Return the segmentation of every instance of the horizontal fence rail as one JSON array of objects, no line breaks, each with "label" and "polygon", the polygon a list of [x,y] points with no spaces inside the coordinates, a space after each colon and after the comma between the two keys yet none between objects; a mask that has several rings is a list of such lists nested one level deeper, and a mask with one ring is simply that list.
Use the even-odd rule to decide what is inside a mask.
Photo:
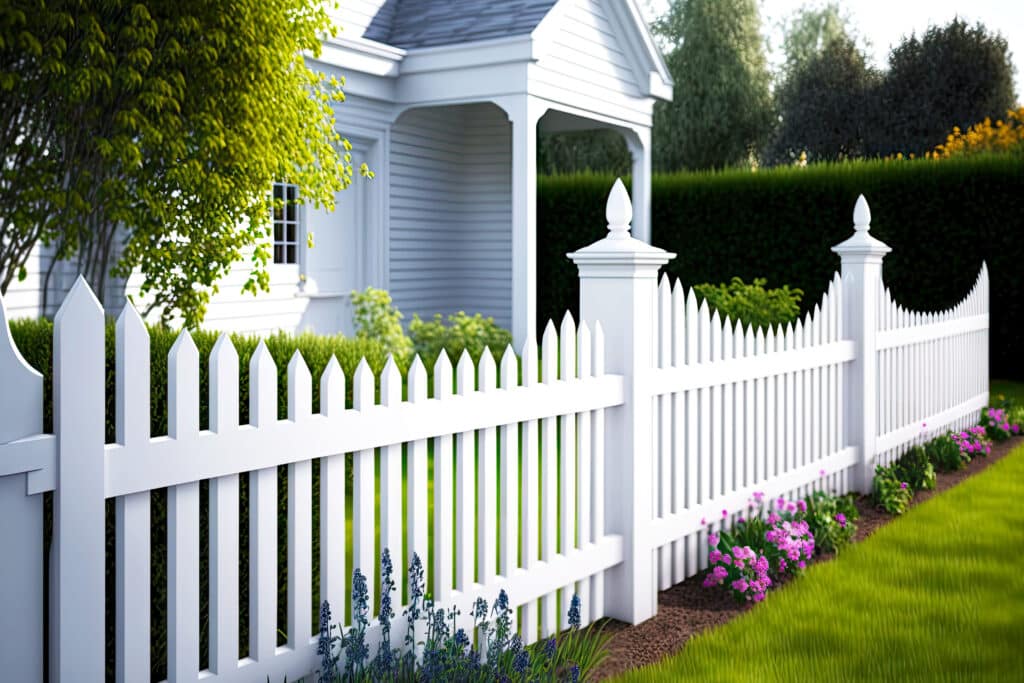
[{"label": "horizontal fence rail", "polygon": [[[608,199],[609,236],[570,255],[580,270],[580,323],[568,316],[519,349],[450,359],[444,351],[431,369],[416,356],[405,372],[390,358],[378,376],[364,359],[348,377],[333,357],[317,378],[297,351],[282,376],[263,342],[244,368],[229,337],[221,335],[206,359],[184,330],[167,355],[168,435],[151,435],[150,338],[142,319],[129,304],[115,323],[114,415],[105,415],[106,376],[103,311],[83,279],[71,290],[54,321],[53,434],[43,434],[43,377],[26,364],[12,341],[0,296],[0,558],[5,581],[0,584],[0,671],[15,680],[89,680],[296,680],[317,670],[317,615],[324,600],[344,629],[352,625],[352,574],[357,567],[367,580],[370,653],[377,652],[383,549],[394,566],[392,642],[401,643],[411,589],[405,569],[416,554],[437,607],[459,610],[455,625],[472,632],[474,601],[507,591],[516,631],[530,644],[567,628],[570,599],[579,595],[583,625],[607,616],[638,624],[657,612],[657,593],[708,567],[707,533],[732,527],[756,493],[797,499],[818,490],[867,492],[875,465],[890,462],[915,443],[975,421],[988,400],[988,273],[984,265],[973,289],[959,305],[939,313],[906,312],[883,287],[881,263],[889,248],[869,235],[870,213],[862,197],[854,212],[854,236],[836,248],[843,266],[814,308],[792,324],[756,329],[723,316],[657,270],[674,256],[629,236],[631,205],[620,182]],[[52,494],[52,548],[44,549],[44,493]],[[247,380],[249,420],[242,425],[240,395]],[[200,416],[203,377],[208,378],[208,415]],[[104,443],[108,419],[117,437]]]}]

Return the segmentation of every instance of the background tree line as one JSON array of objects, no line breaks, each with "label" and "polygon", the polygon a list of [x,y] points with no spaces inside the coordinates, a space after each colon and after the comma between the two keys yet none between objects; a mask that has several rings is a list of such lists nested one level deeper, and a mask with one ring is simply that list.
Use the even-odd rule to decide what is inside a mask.
[{"label": "background tree line", "polygon": [[[1000,120],[1014,106],[1013,67],[1005,38],[979,24],[972,26],[959,19],[906,37],[890,51],[886,70],[873,69],[866,56],[867,41],[858,36],[837,3],[801,8],[782,23],[784,63],[772,74],[766,56],[766,42],[756,0],[673,0],[667,12],[651,24],[652,31],[661,42],[675,84],[673,101],[654,105],[653,162],[656,171],[675,171],[789,163],[805,154],[808,161],[830,161],[901,154],[920,155],[940,144],[955,125],[964,130],[987,117]],[[629,154],[618,136],[604,132],[541,136],[538,167],[545,172],[569,172],[586,169],[629,172]]]}]

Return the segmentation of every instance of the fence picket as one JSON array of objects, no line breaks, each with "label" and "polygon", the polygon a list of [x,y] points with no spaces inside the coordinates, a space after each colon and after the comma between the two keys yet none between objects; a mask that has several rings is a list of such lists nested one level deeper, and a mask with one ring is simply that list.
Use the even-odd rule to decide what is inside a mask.
[{"label": "fence picket", "polygon": [[[380,453],[380,549],[387,548],[395,571],[393,575],[397,589],[397,601],[401,604],[407,564],[404,557],[404,542],[402,506],[403,498],[403,466],[402,445],[393,443],[382,447]],[[380,378],[380,397],[382,406],[391,407],[399,406],[402,402],[402,377],[394,358],[389,354]]]},{"label": "fence picket", "polygon": [[[540,420],[541,444],[541,511],[540,515],[541,531],[541,559],[546,562],[552,561],[557,553],[558,515],[557,460],[557,417],[548,417]],[[541,381],[548,386],[557,380],[558,354],[558,342],[557,335],[553,322],[549,320],[542,336],[541,351]],[[552,592],[542,597],[540,602],[541,620],[541,637],[548,638],[554,634],[558,626],[556,598],[556,593]]]},{"label": "fence picket", "polygon": [[[117,498],[115,503],[116,571],[116,653],[115,672],[118,683],[138,680],[150,674],[150,493],[146,491]],[[128,447],[137,447],[150,439],[150,339],[144,323],[131,304],[126,304],[116,323],[116,421],[117,441]]]},{"label": "fence picket", "polygon": [[[540,539],[540,492],[539,488],[540,474],[538,420],[528,420],[522,423],[522,450],[521,459],[522,479],[521,504],[522,524],[521,543],[522,567],[528,572],[536,567],[539,559]],[[534,340],[526,340],[522,352],[522,386],[527,387],[537,386],[539,377],[539,363],[537,345]],[[520,627],[521,636],[525,644],[536,642],[538,638],[538,605],[536,601],[530,601],[522,605]]]},{"label": "fence picket", "polygon": [[[312,619],[311,609],[312,587],[312,461],[307,460],[288,465],[288,482],[287,529],[288,535],[287,558],[288,573],[287,592],[288,605],[287,622],[288,641],[291,647],[298,648],[308,643],[311,637]],[[300,352],[296,349],[287,368],[288,394],[288,420],[298,423],[305,423],[310,419],[312,411],[312,385],[311,374]]]},{"label": "fence picket", "polygon": [[[454,481],[453,436],[447,434],[434,438],[434,569],[432,579],[433,594],[439,602],[446,602],[450,599],[453,586],[454,522],[454,504],[455,500]],[[447,352],[442,351],[435,362],[433,370],[434,388],[434,398],[442,401],[453,395],[453,370]]]},{"label": "fence picket", "polygon": [[[344,454],[332,454],[320,459],[320,566],[321,570],[320,603],[327,601],[337,622],[344,621],[349,582],[346,570],[346,466]],[[346,378],[336,358],[333,354],[328,361],[320,380],[320,413],[329,420],[336,420],[344,413],[346,406]]]},{"label": "fence picket", "polygon": [[[475,432],[469,431],[456,434],[455,439],[456,453],[455,458],[455,589],[466,592],[475,581],[475,550],[474,546],[475,526],[475,497],[476,481]],[[475,367],[468,351],[464,350],[456,367],[457,394],[465,398],[475,392]]]},{"label": "fence picket", "polygon": [[[268,662],[274,655],[277,636],[277,469],[272,467],[249,473],[249,550],[250,564],[249,613],[250,657],[259,662]],[[266,344],[261,340],[250,361],[250,423],[257,428],[265,427],[277,421],[277,370]]]},{"label": "fence picket", "polygon": [[[560,484],[558,514],[560,526],[559,531],[560,542],[559,551],[564,554],[577,547],[576,538],[577,519],[576,514],[577,440],[576,429],[576,414],[566,414],[559,418],[559,442],[560,446],[558,456],[560,472],[559,479]],[[574,321],[570,313],[566,312],[561,324],[559,334],[559,381],[571,382],[577,378],[576,358],[576,329]],[[568,607],[576,586],[570,585],[563,588],[559,593],[561,607],[559,614],[561,629],[569,628]]]},{"label": "fence picket", "polygon": [[[358,569],[366,578],[369,610],[368,617],[372,618],[376,613],[376,598],[374,591],[378,560],[375,548],[376,537],[375,518],[375,449],[358,450],[353,457],[353,494],[352,511],[353,555],[353,572]],[[360,360],[353,377],[353,409],[362,412],[372,411],[375,407],[375,379],[373,373],[365,357]]]},{"label": "fence picket", "polygon": [[[497,542],[498,538],[497,499],[498,472],[496,430],[493,426],[479,431],[479,464],[477,493],[478,501],[477,521],[478,529],[477,547],[480,584],[491,585],[497,573]],[[497,367],[489,348],[485,346],[479,362],[479,390],[485,393],[496,391],[497,386]]]}]

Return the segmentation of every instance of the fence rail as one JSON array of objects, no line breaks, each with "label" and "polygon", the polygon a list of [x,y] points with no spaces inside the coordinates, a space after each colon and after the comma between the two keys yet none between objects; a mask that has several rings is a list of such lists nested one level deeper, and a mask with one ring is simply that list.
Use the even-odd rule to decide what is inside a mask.
[{"label": "fence rail", "polygon": [[[438,606],[461,608],[458,626],[472,627],[472,601],[507,589],[522,637],[529,643],[564,628],[570,595],[581,595],[583,624],[608,615],[637,624],[656,613],[657,592],[707,567],[707,531],[731,526],[756,491],[795,498],[815,490],[866,491],[875,464],[890,461],[913,442],[975,420],[988,399],[988,273],[984,267],[965,301],[945,313],[906,313],[882,286],[881,262],[888,248],[870,236],[866,201],[857,202],[854,236],[837,247],[843,266],[816,307],[794,325],[756,330],[725,320],[657,270],[673,256],[629,237],[630,200],[619,182],[608,199],[609,237],[570,255],[581,271],[581,320],[547,325],[540,342],[474,361],[465,353],[453,367],[445,353],[429,371],[417,357],[404,378],[392,359],[377,379],[364,360],[348,379],[335,360],[315,379],[298,352],[287,365],[287,419],[278,419],[277,368],[262,344],[244,369],[228,337],[220,337],[209,358],[209,429],[200,431],[200,356],[187,331],[181,334],[168,356],[168,436],[150,435],[150,339],[139,315],[128,305],[115,324],[115,443],[104,443],[105,354],[102,311],[84,280],[75,285],[57,315],[54,334],[54,434],[42,434],[42,376],[27,366],[11,340],[0,297],[0,562],[5,580],[0,586],[0,668],[15,681],[43,678],[43,598],[49,597],[50,680],[100,680],[106,671],[104,611],[113,597],[116,680],[148,680],[158,670],[171,681],[297,679],[317,669],[314,615],[323,599],[345,620],[352,569],[359,567],[373,593],[381,549],[388,548],[400,575],[414,552],[424,561]],[[167,662],[151,662],[151,589],[160,576],[166,581]],[[154,491],[167,489],[167,567],[151,564]],[[106,501],[114,500],[114,595],[105,595]],[[54,495],[52,552],[44,559],[42,493]],[[250,424],[239,424],[239,372],[248,372]],[[208,600],[207,662],[200,664],[200,604]],[[209,594],[201,596],[200,552],[209,545]],[[243,624],[239,576],[247,569],[249,604]],[[312,413],[312,381],[320,382],[320,413]],[[279,625],[278,590],[286,590],[286,618]],[[288,579],[279,586],[278,555],[284,553]],[[278,488],[281,467],[288,473],[284,498]],[[376,623],[367,635],[372,649],[380,632]],[[404,617],[396,617],[392,632],[405,632]],[[49,562],[51,585],[44,585],[43,562]],[[346,383],[352,380],[353,402],[346,406]]]}]

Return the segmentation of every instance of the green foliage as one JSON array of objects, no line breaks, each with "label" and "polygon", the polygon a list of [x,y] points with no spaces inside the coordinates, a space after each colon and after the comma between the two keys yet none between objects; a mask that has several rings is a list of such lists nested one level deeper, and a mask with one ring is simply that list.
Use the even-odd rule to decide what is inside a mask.
[{"label": "green foliage", "polygon": [[569,173],[593,170],[623,175],[629,173],[632,165],[632,158],[622,135],[616,131],[608,130],[587,131],[549,134],[542,134],[538,136],[537,165],[538,173],[546,174]]},{"label": "green foliage", "polygon": [[877,92],[882,76],[869,66],[863,52],[850,40],[840,36],[831,39],[820,49],[794,65],[776,91],[775,96],[781,120],[773,138],[769,159],[773,163],[789,163],[800,158],[801,153],[806,152],[807,161],[834,161],[864,156],[873,133],[877,106]]},{"label": "green foliage", "polygon": [[831,2],[823,6],[804,5],[788,16],[779,26],[783,36],[782,49],[785,56],[785,62],[782,68],[783,78],[787,77],[815,57],[821,54],[832,41],[841,40],[855,42],[857,38],[849,14],[842,11],[838,3]]},{"label": "green foliage", "polygon": [[746,162],[752,150],[758,151],[772,128],[772,112],[767,65],[756,0],[673,0],[667,14],[653,24],[651,29],[669,45],[666,62],[674,82],[673,101],[655,103],[653,138],[653,165],[660,170],[722,168]]},{"label": "green foliage", "polygon": [[929,460],[939,472],[950,472],[962,469],[970,462],[970,455],[961,451],[959,446],[949,435],[943,435],[926,443],[924,447]]},{"label": "green foliage", "polygon": [[936,482],[936,476],[934,467],[924,447],[916,445],[898,459],[893,465],[894,474],[901,481],[906,481],[914,491],[934,489]]},{"label": "green foliage", "polygon": [[920,38],[913,34],[891,51],[879,108],[882,119],[878,127],[881,138],[872,152],[877,154],[912,153],[920,155],[943,141],[952,125],[964,129],[987,118],[1002,119],[1016,101],[1013,84],[1013,68],[1006,40],[1000,34],[991,32],[979,23],[972,27],[958,17],[943,27],[930,26]]},{"label": "green foliage", "polygon": [[856,532],[855,520],[859,519],[859,512],[854,503],[854,495],[835,496],[819,491],[805,498],[806,510],[799,517],[807,521],[815,542],[815,548],[818,553],[838,553],[851,542]]},{"label": "green foliage", "polygon": [[464,311],[447,316],[448,326],[444,324],[441,314],[436,314],[431,321],[424,321],[414,314],[408,330],[416,352],[427,367],[432,369],[442,349],[446,350],[452,363],[456,364],[465,349],[476,363],[485,348],[489,348],[494,360],[499,361],[512,341],[511,333],[497,326],[492,317],[484,318],[479,312],[470,318]]},{"label": "green foliage", "polygon": [[408,362],[411,358],[413,347],[412,341],[405,335],[400,322],[403,316],[392,304],[392,298],[386,291],[369,287],[363,292],[352,291],[351,299],[354,309],[353,317],[356,330],[356,339],[378,340],[387,352],[393,354],[398,361]]},{"label": "green foliage", "polygon": [[[757,276],[804,291],[801,315],[821,300],[841,262],[830,249],[852,234],[852,210],[858,194],[866,195],[872,211],[871,234],[894,249],[884,260],[884,281],[900,304],[912,310],[941,311],[958,303],[972,288],[983,260],[988,264],[992,292],[990,347],[991,375],[1009,379],[1024,378],[1024,365],[1014,341],[1024,323],[1024,280],[1019,275],[1024,255],[1024,243],[1013,228],[1024,214],[1024,159],[985,157],[932,162],[925,160],[894,162],[872,161],[765,170],[683,174],[655,174],[652,183],[652,243],[678,255],[662,269],[687,287],[736,275],[748,283]],[[604,209],[614,176],[585,174],[538,179],[538,233],[546,237],[538,242],[538,312],[536,322],[540,330],[548,319],[560,319],[567,308],[578,313],[578,273],[566,254],[592,243],[607,234]]]},{"label": "green foliage", "polygon": [[796,321],[800,311],[800,300],[803,293],[800,289],[790,289],[787,284],[781,288],[765,289],[766,279],[755,277],[752,284],[745,284],[741,278],[734,276],[729,284],[714,285],[707,283],[696,285],[694,289],[698,297],[707,301],[711,308],[718,311],[723,319],[728,317],[733,321],[741,321],[744,327],[763,328],[772,327]]},{"label": "green foliage", "polygon": [[[349,145],[336,133],[335,105],[343,100],[340,78],[311,71],[305,59],[319,55],[322,36],[334,34],[327,5],[299,0],[254,3],[246,2],[87,0],[42,2],[15,0],[0,7],[0,149],[4,157],[0,169],[0,292],[22,268],[33,245],[53,242],[60,257],[78,256],[79,266],[96,292],[103,291],[108,273],[124,277],[134,270],[142,274],[140,305],[164,311],[165,319],[179,311],[190,327],[202,320],[210,294],[231,266],[251,251],[252,274],[243,289],[254,292],[268,287],[270,187],[277,179],[298,185],[300,202],[332,207],[336,193],[350,183],[353,173]],[[123,226],[129,231],[123,245],[114,231]]]},{"label": "green foliage", "polygon": [[913,496],[913,491],[908,482],[899,477],[894,466],[887,467],[879,465],[876,469],[873,485],[873,498],[876,506],[890,514],[897,515],[903,514],[908,508]]}]

